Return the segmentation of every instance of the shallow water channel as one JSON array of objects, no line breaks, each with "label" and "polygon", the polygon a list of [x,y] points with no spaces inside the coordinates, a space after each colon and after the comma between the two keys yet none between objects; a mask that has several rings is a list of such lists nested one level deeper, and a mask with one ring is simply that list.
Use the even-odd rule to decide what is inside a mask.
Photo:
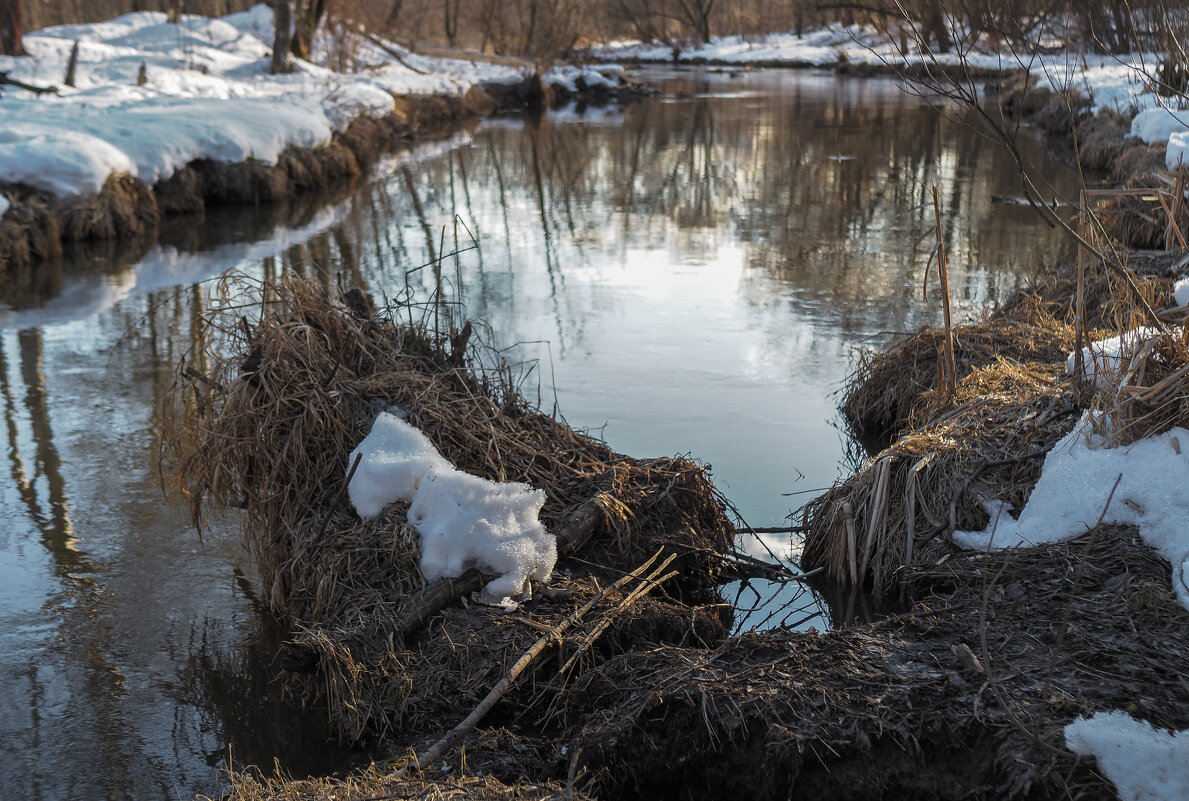
[{"label": "shallow water channel", "polygon": [[[953,298],[961,315],[972,315],[1063,255],[1062,242],[1027,209],[992,203],[992,196],[1019,194],[1014,168],[993,144],[884,79],[847,79],[805,72],[654,73],[667,95],[617,107],[500,118],[393,161],[368,185],[289,209],[232,209],[167,224],[159,244],[80,250],[0,307],[0,400],[4,407],[7,471],[0,486],[0,799],[176,799],[213,791],[230,752],[235,764],[282,765],[297,776],[340,768],[349,755],[328,743],[321,714],[285,705],[273,681],[277,626],[257,607],[253,573],[232,520],[218,522],[200,538],[182,505],[161,495],[155,464],[162,398],[194,334],[193,320],[213,290],[200,282],[230,268],[275,275],[287,268],[363,286],[377,295],[429,297],[434,271],[418,268],[441,257],[444,293],[461,315],[488,321],[491,340],[524,369],[523,392],[636,457],[688,454],[713,466],[713,477],[751,525],[771,527],[842,473],[850,447],[834,407],[854,349],[941,318],[935,295],[920,299],[924,249],[912,245],[933,223],[927,188],[936,183],[944,205]],[[772,536],[766,544],[779,553],[796,549],[789,537]],[[1048,169],[1069,189],[1074,176],[1053,163]],[[792,624],[818,612],[811,602]]]}]

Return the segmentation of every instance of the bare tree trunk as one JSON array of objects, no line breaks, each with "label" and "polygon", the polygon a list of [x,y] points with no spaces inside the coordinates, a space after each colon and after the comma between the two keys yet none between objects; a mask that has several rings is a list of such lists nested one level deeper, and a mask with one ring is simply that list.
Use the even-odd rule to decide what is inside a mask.
[{"label": "bare tree trunk", "polygon": [[389,32],[396,31],[400,16],[403,9],[404,0],[394,0],[386,19],[384,25],[385,30]]},{"label": "bare tree trunk", "polygon": [[306,60],[310,59],[312,39],[326,11],[326,5],[325,0],[305,0],[304,5],[302,0],[298,0],[296,8],[294,31],[290,47],[290,51],[294,56]]},{"label": "bare tree trunk", "polygon": [[445,22],[445,26],[444,31],[450,46],[454,47],[456,43],[458,31],[459,9],[461,0],[453,0],[453,14],[451,7],[451,0],[445,0],[444,4]]},{"label": "bare tree trunk", "polygon": [[0,0],[0,55],[18,56],[25,55],[22,42],[24,22],[21,0]]},{"label": "bare tree trunk", "polygon": [[289,57],[291,26],[291,11],[290,0],[275,0],[275,34],[270,69],[271,74],[288,73],[291,68]]}]

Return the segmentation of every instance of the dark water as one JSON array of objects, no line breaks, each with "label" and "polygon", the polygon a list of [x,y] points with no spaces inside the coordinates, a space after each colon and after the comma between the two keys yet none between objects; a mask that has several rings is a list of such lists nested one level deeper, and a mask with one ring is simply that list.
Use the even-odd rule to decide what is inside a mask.
[{"label": "dark water", "polygon": [[[0,309],[0,401],[4,406],[7,474],[0,488],[0,799],[185,798],[214,791],[230,750],[234,764],[282,765],[297,776],[341,767],[348,754],[330,744],[318,710],[299,711],[281,699],[272,658],[281,633],[256,604],[254,574],[230,519],[197,536],[182,506],[161,494],[155,463],[161,402],[210,290],[197,282],[233,266],[258,274],[295,267],[333,284],[339,274],[379,295],[430,294],[433,271],[418,268],[441,256],[447,297],[490,324],[492,340],[526,368],[524,392],[633,456],[689,454],[712,465],[715,479],[753,525],[773,525],[840,474],[848,446],[833,407],[853,349],[940,318],[935,304],[920,301],[923,255],[911,246],[933,224],[927,188],[935,182],[943,199],[955,305],[970,316],[1060,256],[1062,245],[1027,210],[991,204],[991,195],[1019,193],[1013,169],[983,138],[884,81],[845,80],[806,73],[657,75],[675,95],[618,108],[491,121],[419,158],[396,159],[376,182],[321,208],[234,210],[171,223],[157,246],[90,248],[14,290]],[[817,612],[810,597],[786,611],[790,624]],[[777,553],[796,549],[787,536],[766,540]]]}]

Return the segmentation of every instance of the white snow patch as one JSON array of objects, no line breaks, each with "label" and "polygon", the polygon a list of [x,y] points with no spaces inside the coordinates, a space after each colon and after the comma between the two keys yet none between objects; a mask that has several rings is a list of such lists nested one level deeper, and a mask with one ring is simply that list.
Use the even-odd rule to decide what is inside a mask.
[{"label": "white snow patch", "polygon": [[1123,711],[1095,713],[1091,718],[1078,718],[1065,727],[1066,746],[1076,754],[1094,756],[1099,770],[1109,778],[1123,801],[1180,801],[1189,797],[1189,731],[1172,732],[1155,728],[1149,723],[1133,719]]},{"label": "white snow patch", "polygon": [[1178,427],[1123,447],[1109,448],[1101,436],[1093,432],[1088,412],[1074,429],[1055,445],[1046,457],[1040,477],[1027,504],[1015,521],[1002,512],[1002,507],[989,508],[993,518],[985,531],[954,531],[953,542],[961,547],[980,550],[1012,548],[1066,540],[1084,533],[1095,524],[1100,513],[1107,524],[1131,524],[1137,526],[1144,542],[1158,551],[1173,566],[1172,586],[1181,604],[1189,609],[1189,587],[1186,583],[1189,558],[1189,528],[1183,523],[1189,516],[1189,430]]},{"label": "white snow patch", "polygon": [[1176,305],[1180,307],[1189,305],[1189,277],[1184,277],[1175,282],[1173,288],[1173,294]]},{"label": "white snow patch", "polygon": [[[0,99],[0,181],[23,183],[59,196],[96,193],[112,173],[124,172],[152,185],[196,158],[235,163],[250,158],[272,164],[287,146],[316,147],[361,115],[380,117],[393,109],[393,95],[430,93],[461,94],[474,85],[489,81],[515,82],[522,76],[514,68],[454,59],[440,59],[404,54],[413,71],[368,40],[360,41],[360,59],[370,67],[364,72],[343,75],[318,64],[293,59],[294,72],[286,75],[268,75],[274,16],[268,6],[258,5],[248,11],[218,20],[185,14],[177,25],[160,12],[140,12],[97,23],[59,26],[32,32],[23,37],[29,56],[0,58],[0,72],[34,85],[60,85],[74,42],[80,43],[74,87],[59,86],[59,94],[37,97],[13,90]],[[136,85],[141,64],[145,67],[147,83]]]},{"label": "white snow patch", "polygon": [[472,566],[497,575],[480,593],[484,602],[505,604],[525,590],[529,577],[543,582],[549,578],[557,557],[556,540],[537,519],[545,499],[544,492],[521,483],[499,483],[459,471],[442,456],[423,433],[393,413],[380,412],[370,433],[350,455],[349,466],[361,457],[347,491],[360,517],[371,520],[396,500],[409,501],[408,520],[421,536],[420,569],[425,580],[457,576]]},{"label": "white snow patch", "polygon": [[11,203],[5,195],[0,194],[0,218],[4,215],[10,207]]},{"label": "white snow patch", "polygon": [[[1131,359],[1144,343],[1158,334],[1157,329],[1141,326],[1123,333],[1117,336],[1093,342],[1082,349],[1084,367],[1087,378],[1095,381],[1100,387],[1116,378],[1124,361]],[[1073,375],[1075,371],[1076,353],[1067,356],[1066,369],[1067,375]]]},{"label": "white snow patch", "polygon": [[529,577],[546,582],[557,559],[556,540],[537,519],[545,500],[545,493],[522,483],[499,483],[453,469],[430,471],[420,484],[408,513],[408,519],[421,535],[421,571],[426,580],[456,576],[472,566],[500,575],[483,589],[482,598],[489,603],[500,603],[523,593]]},{"label": "white snow patch", "polygon": [[452,465],[440,455],[431,441],[418,429],[391,413],[382,411],[377,417],[369,434],[350,454],[348,465],[354,465],[357,458],[362,457],[348,488],[349,497],[361,518],[368,520],[375,518],[391,503],[401,500],[411,503],[414,499],[420,482],[430,471],[452,469]]}]

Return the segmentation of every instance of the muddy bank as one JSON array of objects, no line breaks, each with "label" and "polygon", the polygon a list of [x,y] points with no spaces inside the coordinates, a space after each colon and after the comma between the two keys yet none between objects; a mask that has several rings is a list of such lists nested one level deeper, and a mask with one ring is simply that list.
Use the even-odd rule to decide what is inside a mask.
[{"label": "muddy bank", "polygon": [[1184,728],[1189,722],[1189,691],[1178,677],[1189,664],[1189,616],[1171,594],[1169,566],[1123,529],[1103,529],[1075,542],[1001,555],[956,554],[937,566],[911,569],[905,578],[912,609],[867,626],[813,636],[774,631],[745,635],[704,650],[664,648],[609,660],[569,691],[568,718],[585,767],[600,777],[604,797],[674,798],[905,797],[924,799],[993,798],[1115,798],[1115,793],[1087,761],[1065,751],[1061,728],[1077,716],[1104,709],[1126,709],[1161,726]]}]

